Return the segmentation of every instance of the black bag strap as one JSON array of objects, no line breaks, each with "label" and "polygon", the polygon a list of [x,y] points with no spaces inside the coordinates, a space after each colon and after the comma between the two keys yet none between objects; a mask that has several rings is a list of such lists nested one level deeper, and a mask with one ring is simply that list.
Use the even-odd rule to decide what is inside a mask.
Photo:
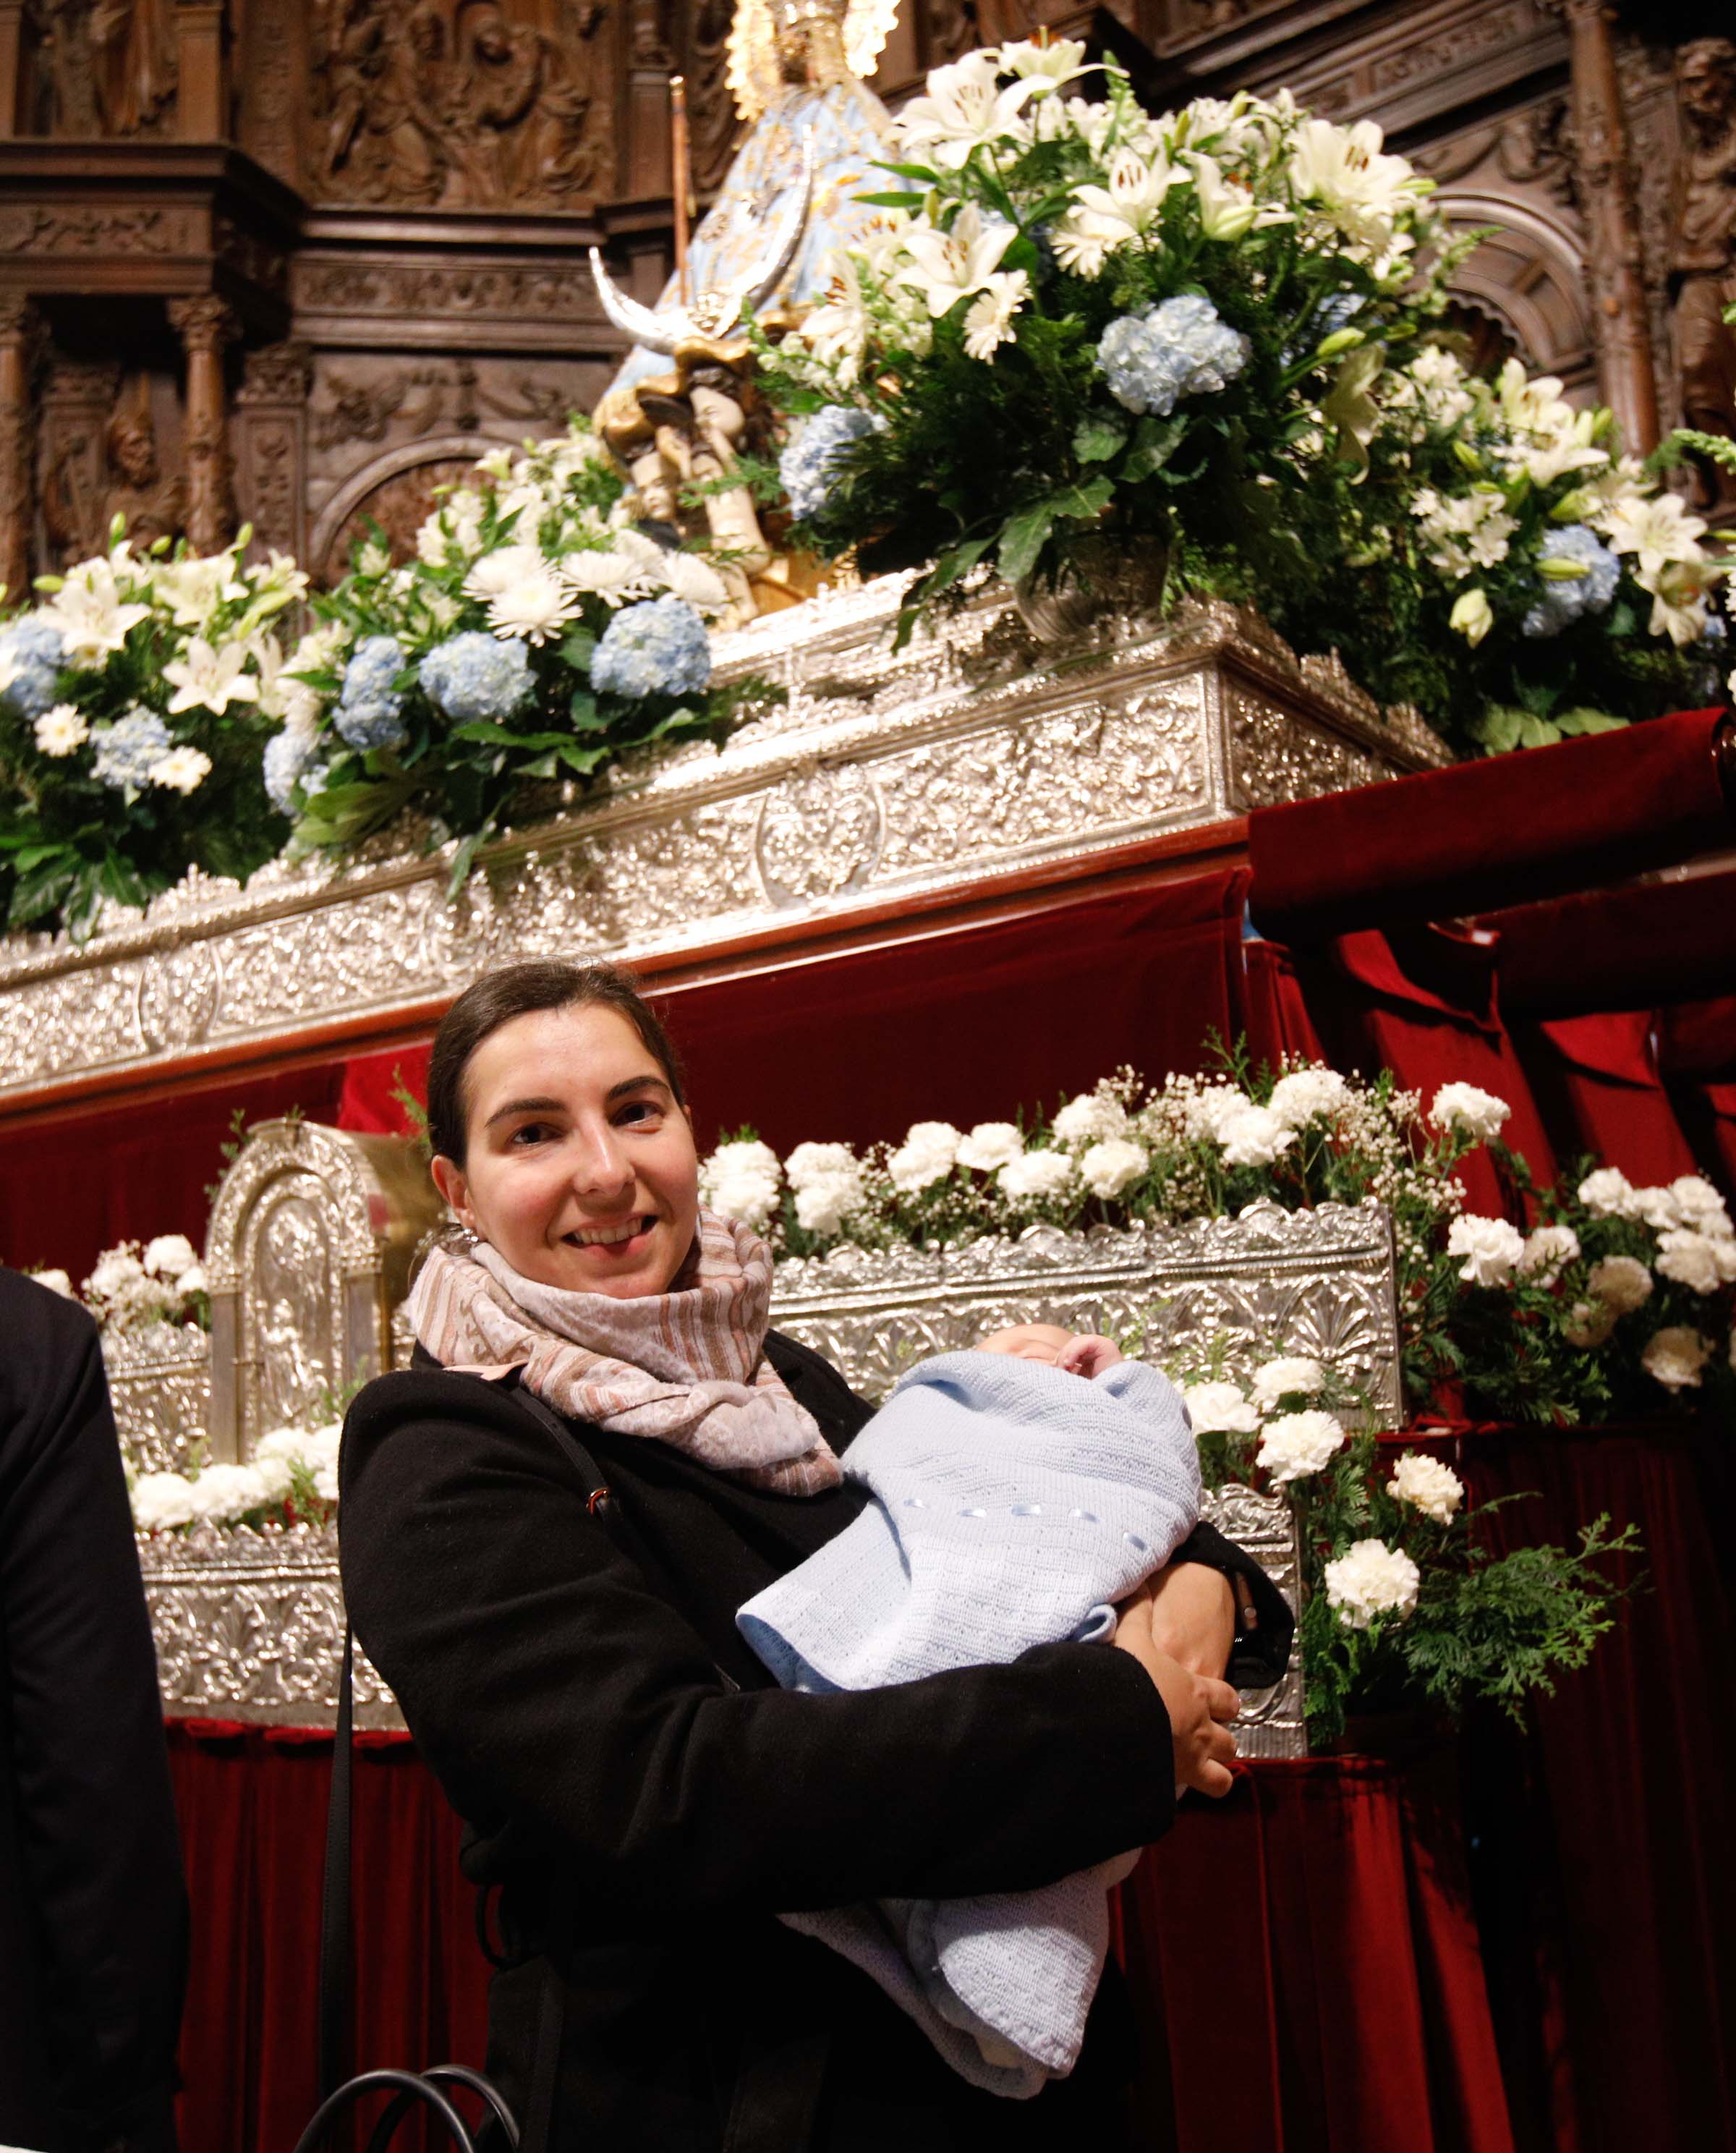
[{"label": "black bag strap", "polygon": [[341,1667],[324,1859],[319,1962],[318,2088],[322,2103],[332,2097],[346,2076],[354,1977],[351,1919],[351,1826],[353,1787],[354,1633],[346,1621]]}]

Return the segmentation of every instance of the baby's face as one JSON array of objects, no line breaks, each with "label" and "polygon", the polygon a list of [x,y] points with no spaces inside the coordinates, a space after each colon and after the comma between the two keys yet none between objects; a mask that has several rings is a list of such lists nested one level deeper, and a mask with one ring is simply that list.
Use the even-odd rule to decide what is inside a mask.
[{"label": "baby's face", "polygon": [[1036,1324],[1012,1327],[985,1338],[975,1350],[1003,1354],[1057,1367],[1066,1349],[1073,1342],[1074,1334],[1054,1325]]}]

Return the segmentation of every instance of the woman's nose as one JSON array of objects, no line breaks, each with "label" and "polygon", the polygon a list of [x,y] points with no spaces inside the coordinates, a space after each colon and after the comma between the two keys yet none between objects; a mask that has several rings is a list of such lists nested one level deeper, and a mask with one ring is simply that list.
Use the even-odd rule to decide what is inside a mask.
[{"label": "woman's nose", "polygon": [[613,1129],[606,1126],[583,1135],[573,1168],[574,1191],[587,1200],[615,1198],[630,1191],[635,1177],[634,1168]]}]

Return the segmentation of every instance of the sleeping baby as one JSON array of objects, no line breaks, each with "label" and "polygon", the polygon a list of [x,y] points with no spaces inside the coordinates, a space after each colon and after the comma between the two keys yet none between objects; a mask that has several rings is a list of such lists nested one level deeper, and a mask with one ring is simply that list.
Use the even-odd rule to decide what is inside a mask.
[{"label": "sleeping baby", "polygon": [[[841,1535],[739,1610],[739,1628],[783,1687],[812,1691],[860,1690],[972,1664],[1011,1661],[1039,1643],[1104,1641],[1114,1633],[1116,1606],[1163,1565],[1199,1519],[1198,1456],[1179,1392],[1158,1370],[1125,1359],[1110,1340],[1035,1324],[995,1333],[972,1351],[944,1354],[912,1367],[844,1454],[845,1469],[873,1499]],[[941,1901],[898,1901],[783,1917],[861,1965],[921,2026],[950,2065],[976,2085],[1022,2098],[1072,2069],[1108,1942],[1107,1890],[1132,1868],[1138,1851],[1037,1891]]]}]

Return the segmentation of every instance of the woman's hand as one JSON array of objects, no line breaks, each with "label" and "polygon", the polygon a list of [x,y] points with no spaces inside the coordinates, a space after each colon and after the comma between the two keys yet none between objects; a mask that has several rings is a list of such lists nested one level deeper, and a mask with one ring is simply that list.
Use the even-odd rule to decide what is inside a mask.
[{"label": "woman's hand", "polygon": [[1202,1563],[1184,1562],[1164,1566],[1141,1590],[1151,1598],[1153,1639],[1156,1647],[1196,1675],[1219,1679],[1226,1673],[1235,1632],[1235,1597],[1229,1580],[1220,1571]]},{"label": "woman's hand", "polygon": [[1197,1673],[1158,1647],[1153,1640],[1153,1596],[1150,1584],[1122,1605],[1112,1644],[1138,1659],[1158,1689],[1171,1728],[1176,1784],[1218,1799],[1229,1793],[1234,1782],[1229,1768],[1238,1752],[1228,1725],[1240,1713],[1240,1700],[1235,1690],[1220,1680]]}]

